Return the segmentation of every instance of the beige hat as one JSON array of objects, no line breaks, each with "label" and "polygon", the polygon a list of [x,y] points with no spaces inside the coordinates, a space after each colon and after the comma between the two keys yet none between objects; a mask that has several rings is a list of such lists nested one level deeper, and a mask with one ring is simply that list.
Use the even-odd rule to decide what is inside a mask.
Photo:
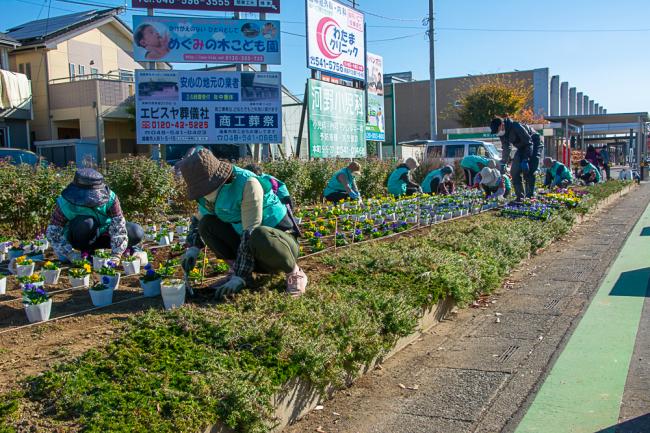
[{"label": "beige hat", "polygon": [[192,200],[196,200],[213,192],[223,185],[230,177],[233,171],[232,164],[218,160],[210,150],[203,148],[177,163],[177,167],[181,172],[187,186],[187,191],[188,199]]},{"label": "beige hat", "polygon": [[480,185],[494,186],[497,182],[499,177],[499,173],[496,169],[492,169],[488,167],[484,167],[480,172],[481,178]]},{"label": "beige hat", "polygon": [[414,167],[413,168],[413,169],[417,168],[419,165],[418,161],[415,158],[409,157],[404,162],[405,165]]}]

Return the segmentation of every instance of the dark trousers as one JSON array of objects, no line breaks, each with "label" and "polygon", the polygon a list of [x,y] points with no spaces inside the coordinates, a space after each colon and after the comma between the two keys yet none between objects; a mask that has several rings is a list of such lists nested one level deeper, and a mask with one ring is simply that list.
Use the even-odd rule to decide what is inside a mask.
[{"label": "dark trousers", "polygon": [[[98,233],[99,228],[98,223],[94,218],[90,217],[78,216],[69,222],[68,231],[68,241],[74,249],[92,254],[98,249],[111,249],[111,238],[108,232],[101,234]],[[127,221],[126,226],[128,238],[128,247],[132,247],[139,244],[144,238],[144,231],[140,225]]]},{"label": "dark trousers", "polygon": [[418,186],[407,186],[406,194],[407,196],[416,194],[421,192],[421,188]]},{"label": "dark trousers", "polygon": [[611,179],[610,174],[610,167],[609,163],[604,163],[603,166],[607,179],[605,180],[609,180]]},{"label": "dark trousers", "polygon": [[520,167],[521,160],[522,160],[520,151],[517,151],[514,156],[512,163],[511,169],[511,173],[515,195],[517,200],[522,200],[525,195],[522,177],[524,175]]},{"label": "dark trousers", "polygon": [[[497,192],[498,188],[499,187],[489,187],[486,185],[482,185],[482,187],[485,193],[486,198],[487,197]],[[511,192],[509,188],[506,188],[504,195],[505,198],[509,197]]]},{"label": "dark trousers", "polygon": [[532,154],[529,160],[529,172],[526,178],[526,197],[531,198],[535,196],[536,188],[536,178],[535,174],[539,167],[540,161],[544,148],[538,135],[533,137],[534,146],[533,144]]},{"label": "dark trousers", "polygon": [[468,187],[472,187],[474,183],[475,178],[478,173],[473,171],[473,170],[466,168],[464,168],[466,183]]},{"label": "dark trousers", "polygon": [[340,201],[341,200],[345,200],[349,198],[349,194],[346,192],[341,192],[337,191],[332,193],[325,197],[326,200],[335,203]]},{"label": "dark trousers", "polygon": [[[253,230],[250,239],[250,247],[255,260],[255,271],[263,273],[291,272],[295,267],[299,253],[299,247],[296,238],[283,230],[261,226]],[[235,230],[232,225],[221,220],[215,215],[205,215],[199,223],[199,234],[204,242],[217,257],[226,260],[235,260],[240,243],[241,237]]]}]

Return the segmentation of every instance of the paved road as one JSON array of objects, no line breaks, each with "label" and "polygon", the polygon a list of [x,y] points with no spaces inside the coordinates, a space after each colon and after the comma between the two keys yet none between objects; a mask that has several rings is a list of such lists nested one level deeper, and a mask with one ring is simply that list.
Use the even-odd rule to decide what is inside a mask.
[{"label": "paved road", "polygon": [[290,433],[316,431],[348,433],[379,433],[550,432],[649,433],[650,429],[650,300],[648,289],[650,270],[650,209],[650,185],[643,185],[634,192],[581,226],[574,233],[523,265],[512,277],[512,283],[494,296],[488,308],[462,310],[435,328],[420,341],[389,360],[384,366],[361,379],[350,389],[338,393],[319,410],[284,431]]}]

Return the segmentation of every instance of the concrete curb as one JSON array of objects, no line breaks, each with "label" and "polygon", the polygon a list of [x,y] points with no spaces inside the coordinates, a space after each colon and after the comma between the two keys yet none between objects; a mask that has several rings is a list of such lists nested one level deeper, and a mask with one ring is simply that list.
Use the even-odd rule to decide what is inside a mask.
[{"label": "concrete curb", "polygon": [[[320,403],[324,400],[320,389],[305,380],[298,378],[287,383],[283,388],[273,399],[273,405],[276,409],[274,416],[277,423],[272,431],[279,432],[290,424],[298,420],[310,412]],[[356,380],[399,352],[418,339],[425,332],[434,327],[450,313],[456,304],[450,297],[424,310],[418,322],[417,330],[411,334],[398,340],[391,351],[384,356],[376,359],[363,368],[354,375],[350,375],[346,381],[349,386]],[[607,206],[633,190],[638,185],[632,184],[617,193],[613,194],[599,203],[586,214],[576,216],[576,224],[580,224],[588,220]],[[206,429],[204,433],[236,433],[232,429],[220,423]],[[330,396],[338,389],[330,385],[325,391],[326,396]]]}]

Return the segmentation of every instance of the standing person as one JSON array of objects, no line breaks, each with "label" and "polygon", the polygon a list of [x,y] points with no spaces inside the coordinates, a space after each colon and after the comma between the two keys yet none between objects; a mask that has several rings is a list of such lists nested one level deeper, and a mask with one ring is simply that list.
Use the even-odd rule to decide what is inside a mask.
[{"label": "standing person", "polygon": [[389,193],[396,197],[407,195],[412,195],[422,191],[420,185],[413,181],[410,173],[419,166],[418,162],[413,158],[407,158],[403,163],[398,165],[388,178],[387,188]]},{"label": "standing person", "polygon": [[564,188],[573,182],[573,177],[570,170],[562,163],[551,158],[549,157],[544,159],[544,167],[548,170],[546,171],[545,184],[546,187],[555,187],[560,186]]},{"label": "standing person", "polygon": [[269,174],[265,174],[260,166],[256,164],[250,164],[243,169],[250,171],[256,175],[260,178],[266,180],[270,182],[272,191],[276,194],[282,203],[291,207],[291,209],[294,209],[294,203],[292,199],[289,191],[285,183],[281,181],[275,177]]},{"label": "standing person", "polygon": [[607,148],[606,146],[602,148],[601,148],[599,152],[599,154],[601,158],[603,167],[605,171],[606,176],[606,180],[610,180],[611,179],[610,172],[610,156]]},{"label": "standing person", "polygon": [[581,170],[580,173],[580,179],[584,181],[587,184],[599,183],[601,181],[601,177],[600,170],[588,161],[588,160],[584,159],[580,161]]},{"label": "standing person", "polygon": [[251,172],[219,160],[208,149],[198,148],[177,164],[186,183],[188,199],[198,201],[198,213],[193,219],[188,240],[190,246],[182,260],[182,268],[186,273],[195,267],[199,252],[205,242],[218,258],[225,260],[231,267],[232,272],[225,283],[217,285],[215,295],[219,298],[229,294],[237,293],[252,283],[252,272],[275,273],[285,273],[287,292],[293,296],[298,296],[305,292],[308,279],[297,263],[299,247],[295,229],[286,207],[272,191],[270,183]]},{"label": "standing person", "polygon": [[357,162],[353,161],[346,167],[334,173],[334,174],[328,182],[323,194],[326,200],[333,202],[337,202],[348,199],[356,200],[360,200],[361,198],[356,182],[356,178],[361,174],[361,165]]},{"label": "standing person", "polygon": [[[511,170],[516,198],[519,201],[525,197],[532,198],[535,194],[535,173],[539,166],[541,156],[543,152],[543,144],[539,135],[530,126],[513,121],[508,118],[497,118],[493,119],[490,125],[492,134],[498,135],[502,144],[502,164],[506,165],[511,162]],[[512,162],[510,156],[511,145],[517,149]]]},{"label": "standing person", "polygon": [[492,160],[482,156],[476,155],[469,155],[462,158],[460,165],[464,170],[465,177],[466,181],[466,185],[470,186],[474,184],[474,178],[483,168],[488,166]]},{"label": "standing person", "polygon": [[446,164],[446,166],[430,171],[422,182],[422,192],[429,194],[441,194],[448,195],[453,193],[455,188],[453,181],[450,179],[454,171],[452,166]]},{"label": "standing person", "polygon": [[502,174],[499,170],[486,167],[481,170],[481,172],[475,177],[475,187],[477,188],[481,187],[484,191],[487,199],[498,198],[504,197],[505,198],[509,197],[512,188],[510,179],[506,174]]},{"label": "standing person", "polygon": [[119,259],[126,249],[138,245],[144,237],[144,231],[139,225],[126,221],[123,215],[118,197],[105,183],[103,175],[92,168],[84,168],[76,171],[73,182],[64,189],[56,200],[50,223],[47,228],[46,235],[56,254],[64,261],[71,261],[79,258],[72,252],[75,250],[92,255],[97,249],[110,249],[115,259]]},{"label": "standing person", "polygon": [[588,145],[584,160],[585,159],[595,167],[598,167],[598,155],[594,146],[592,145]]}]

